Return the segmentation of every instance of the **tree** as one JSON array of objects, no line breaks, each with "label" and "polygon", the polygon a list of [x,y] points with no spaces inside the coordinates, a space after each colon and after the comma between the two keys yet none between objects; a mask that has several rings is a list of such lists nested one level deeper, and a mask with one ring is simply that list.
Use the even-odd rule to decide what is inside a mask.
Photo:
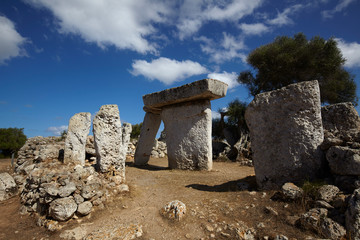
[{"label": "tree", "polygon": [[332,38],[326,40],[318,36],[313,38],[309,42],[303,33],[297,33],[293,38],[285,36],[278,37],[272,43],[258,47],[249,54],[246,61],[252,66],[255,71],[255,77],[251,71],[244,71],[239,74],[238,78],[238,82],[245,84],[253,96],[262,92],[273,90],[293,83],[312,80],[318,80],[320,86],[321,102],[330,104],[349,101],[357,105],[358,98],[356,95],[356,84],[354,81],[354,76],[344,69],[345,60],[337,46],[337,42]]},{"label": "tree", "polygon": [[16,153],[25,143],[27,139],[27,138],[23,132],[24,128],[0,128],[0,149],[3,155],[7,157],[11,156],[12,153]]},{"label": "tree", "polygon": [[136,124],[132,126],[132,131],[130,136],[133,140],[135,138],[137,139],[139,137],[142,125],[142,123],[138,123],[140,124]]}]

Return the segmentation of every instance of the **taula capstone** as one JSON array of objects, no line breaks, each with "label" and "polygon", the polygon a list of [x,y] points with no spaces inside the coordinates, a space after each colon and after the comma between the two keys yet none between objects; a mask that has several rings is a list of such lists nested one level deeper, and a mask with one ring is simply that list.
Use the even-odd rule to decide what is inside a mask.
[{"label": "taula capstone", "polygon": [[135,153],[135,165],[145,165],[149,160],[156,135],[162,119],[164,124],[166,135],[166,142],[168,149],[168,155],[169,167],[174,169],[207,170],[212,170],[212,153],[211,130],[212,126],[211,109],[210,101],[216,99],[224,97],[227,91],[227,84],[214,79],[203,79],[192,83],[143,96],[144,108],[146,112],[140,135],[138,146]]}]

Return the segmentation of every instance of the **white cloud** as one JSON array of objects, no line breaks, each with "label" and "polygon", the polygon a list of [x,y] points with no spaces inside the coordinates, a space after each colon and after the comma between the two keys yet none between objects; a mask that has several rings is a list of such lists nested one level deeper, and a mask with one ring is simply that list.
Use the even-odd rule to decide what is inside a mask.
[{"label": "white cloud", "polygon": [[212,119],[214,119],[221,118],[221,114],[213,110],[211,111],[212,115]]},{"label": "white cloud", "polygon": [[24,0],[28,3],[34,6],[47,8],[53,13],[57,20],[59,27],[58,31],[65,34],[68,33],[79,35],[87,42],[95,42],[99,47],[104,48],[107,46],[112,45],[119,49],[130,49],[141,53],[156,52],[156,45],[148,41],[146,37],[156,33],[157,31],[154,25],[165,21],[171,10],[170,2],[138,0],[134,1],[102,0],[30,0]]},{"label": "white cloud", "polygon": [[246,35],[260,35],[266,32],[270,31],[269,27],[262,23],[247,24],[243,23],[244,24],[239,25],[239,27],[243,32]]},{"label": "white cloud", "polygon": [[68,126],[64,125],[61,126],[53,127],[46,128],[48,129],[45,131],[50,132],[56,136],[60,136],[63,131],[68,129]]},{"label": "white cloud", "polygon": [[228,88],[231,89],[236,87],[240,84],[237,81],[238,74],[235,72],[227,73],[229,72],[224,71],[221,73],[211,73],[206,76],[209,78],[215,79],[219,80],[228,84]]},{"label": "white cloud", "polygon": [[4,63],[5,61],[10,59],[16,57],[26,56],[26,52],[23,46],[27,41],[26,38],[22,37],[16,30],[13,22],[7,18],[3,16],[0,16],[0,64]]},{"label": "white cloud", "polygon": [[199,64],[199,63],[188,60],[184,61],[180,61],[174,60],[167,58],[162,57],[148,62],[144,60],[135,60],[132,65],[131,74],[135,76],[142,75],[151,80],[157,79],[167,85],[169,85],[175,82],[184,80],[186,78],[196,75],[207,73],[209,71],[204,67]]},{"label": "white cloud", "polygon": [[248,49],[244,43],[244,39],[240,37],[236,38],[233,36],[223,32],[223,38],[220,43],[215,43],[212,39],[202,36],[198,38],[194,38],[193,40],[203,42],[200,45],[202,52],[203,52],[211,56],[209,60],[214,62],[219,63],[225,62],[236,58],[240,58],[244,62],[246,62],[246,55],[242,51]]},{"label": "white cloud", "polygon": [[360,44],[356,42],[347,43],[342,39],[335,39],[337,42],[338,46],[342,53],[344,58],[346,59],[345,66],[348,67],[360,67]]},{"label": "white cloud", "polygon": [[304,6],[300,4],[295,4],[297,5],[294,5],[283,10],[285,11],[281,12],[278,12],[277,16],[274,18],[267,21],[268,24],[273,25],[280,26],[293,24],[292,18],[291,20],[289,17],[290,15],[294,14],[303,8],[304,8]]},{"label": "white cloud", "polygon": [[335,13],[343,11],[346,8],[353,2],[357,1],[355,0],[340,0],[338,4],[336,5],[334,9],[330,10],[326,10],[321,13],[324,19],[325,18],[332,18]]},{"label": "white cloud", "polygon": [[176,25],[178,29],[180,39],[183,39],[192,35],[198,31],[204,23],[211,21],[217,21],[221,22],[226,21],[232,21],[236,22],[245,16],[252,14],[254,10],[262,5],[263,0],[254,0],[250,1],[244,0],[234,0],[229,3],[224,1],[206,0],[185,0],[181,6],[179,12],[179,18]]}]

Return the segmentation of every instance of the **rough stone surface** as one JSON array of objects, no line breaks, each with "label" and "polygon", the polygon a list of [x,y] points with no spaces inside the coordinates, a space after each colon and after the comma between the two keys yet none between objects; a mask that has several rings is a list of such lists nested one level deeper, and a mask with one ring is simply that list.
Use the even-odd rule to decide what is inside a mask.
[{"label": "rough stone surface", "polygon": [[183,102],[202,100],[206,99],[211,100],[224,97],[226,94],[228,85],[223,82],[213,79],[205,79],[197,81],[178,87],[169,89],[162,91],[149,94],[143,96],[143,101],[145,106],[149,108],[153,108],[157,109],[165,106]]},{"label": "rough stone surface", "polygon": [[74,214],[77,209],[77,205],[73,198],[71,197],[67,197],[65,198],[61,198],[57,199],[52,202],[51,203],[49,209],[49,215],[58,221],[65,221],[70,219]]},{"label": "rough stone surface", "polygon": [[295,185],[296,184],[290,183],[285,183],[282,187],[281,189],[283,194],[285,197],[285,198],[293,200],[301,198],[303,195],[303,190]]},{"label": "rough stone surface", "polygon": [[79,164],[83,166],[85,165],[85,147],[91,124],[91,113],[82,112],[77,114],[76,114],[70,119],[68,128],[67,135],[65,142],[64,159],[64,163],[70,163]]},{"label": "rough stone surface", "polygon": [[346,228],[349,234],[352,238],[350,239],[359,240],[360,240],[360,188],[355,190],[353,194],[351,196],[348,204],[348,208],[346,212]]},{"label": "rough stone surface", "polygon": [[148,111],[145,115],[143,123],[140,134],[140,136],[135,153],[134,161],[135,165],[143,165],[147,164],[150,158],[151,152],[154,145],[154,140],[155,138],[161,122],[161,118],[159,114],[155,114]]},{"label": "rough stone surface", "polygon": [[350,130],[355,129],[360,130],[360,119],[359,115],[354,107],[352,103],[348,102],[342,103],[334,104],[322,107],[321,112],[323,124],[324,129],[335,134],[341,134]]},{"label": "rough stone surface", "polygon": [[331,171],[336,174],[341,175],[360,175],[360,149],[352,149],[348,147],[344,146],[333,146],[327,151],[326,155],[326,159],[328,160]]},{"label": "rough stone surface", "polygon": [[128,147],[130,142],[130,135],[132,131],[132,125],[129,123],[123,123],[122,128],[122,143],[120,151],[120,160],[121,158],[124,162],[126,160],[126,156],[128,151]]},{"label": "rough stone surface", "polygon": [[85,216],[92,212],[91,211],[93,206],[91,202],[90,201],[87,201],[83,202],[78,205],[77,212],[79,214],[82,216]]},{"label": "rough stone surface", "polygon": [[17,186],[15,182],[15,181],[11,175],[5,172],[6,173],[0,173],[0,201],[2,201],[10,198],[17,193]]},{"label": "rough stone surface", "polygon": [[125,159],[122,158],[121,150],[122,146],[122,131],[118,107],[117,105],[105,105],[100,108],[93,121],[93,129],[95,146],[97,158],[97,165],[101,172],[105,173],[108,172],[121,176],[125,182]]},{"label": "rough stone surface", "polygon": [[317,199],[322,200],[323,200],[329,203],[332,202],[332,201],[339,192],[340,191],[339,188],[333,185],[324,185],[320,187],[317,194]]},{"label": "rough stone surface", "polygon": [[257,95],[247,108],[245,115],[246,121],[249,126],[253,153],[253,158],[257,182],[260,187],[266,189],[279,188],[286,182],[292,182],[297,183],[303,180],[315,178],[321,167],[321,155],[319,147],[323,140],[323,130],[321,116],[321,110],[319,85],[317,81],[309,81],[290,85],[281,89],[263,93]]},{"label": "rough stone surface", "polygon": [[171,220],[177,220],[179,221],[185,216],[186,212],[186,205],[182,202],[178,200],[174,200],[165,205],[160,211],[161,215]]},{"label": "rough stone surface", "polygon": [[212,124],[210,100],[204,100],[190,103],[184,103],[163,108],[161,115],[167,134],[166,143],[168,150],[168,155],[169,167],[175,169],[189,169],[212,170],[212,151],[211,130]]}]

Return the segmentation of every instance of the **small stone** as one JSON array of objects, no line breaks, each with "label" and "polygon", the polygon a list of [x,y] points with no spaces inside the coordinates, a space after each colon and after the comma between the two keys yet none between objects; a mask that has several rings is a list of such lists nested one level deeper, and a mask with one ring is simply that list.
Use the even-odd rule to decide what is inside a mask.
[{"label": "small stone", "polygon": [[339,188],[333,185],[324,185],[320,187],[318,191],[317,199],[326,201],[326,202],[330,203],[335,197],[340,190],[339,189]]},{"label": "small stone", "polygon": [[207,231],[212,232],[214,231],[214,228],[210,225],[206,225],[205,227]]},{"label": "small stone", "polygon": [[295,185],[295,184],[288,182],[283,185],[281,191],[282,189],[282,194],[283,194],[285,198],[292,200],[298,199],[302,197],[303,195],[303,190]]},{"label": "small stone", "polygon": [[165,205],[160,211],[161,215],[162,215],[165,217],[166,217],[171,220],[177,220],[179,221],[185,216],[186,212],[186,205],[180,201],[178,200],[174,200]]},{"label": "small stone", "polygon": [[278,216],[278,212],[274,209],[272,207],[266,206],[268,207],[264,207],[266,208],[264,209],[267,214],[272,214],[270,215]]},{"label": "small stone", "polygon": [[88,215],[91,211],[93,206],[91,202],[90,201],[86,201],[78,205],[77,212],[79,214],[83,216],[84,216]]},{"label": "small stone", "polygon": [[61,198],[57,199],[52,202],[51,203],[49,209],[49,215],[58,221],[65,221],[71,218],[77,209],[77,205],[73,198],[71,197],[67,197],[65,198]]}]

